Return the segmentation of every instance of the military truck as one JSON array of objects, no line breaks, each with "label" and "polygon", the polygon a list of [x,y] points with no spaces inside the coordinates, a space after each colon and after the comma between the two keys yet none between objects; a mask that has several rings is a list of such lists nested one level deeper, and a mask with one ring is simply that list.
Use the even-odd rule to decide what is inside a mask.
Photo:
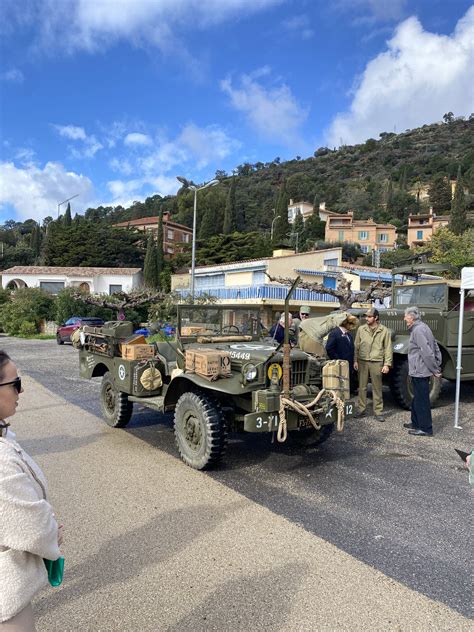
[{"label": "military truck", "polygon": [[[218,463],[223,457],[229,432],[265,433],[283,442],[289,434],[303,441],[310,440],[315,444],[326,440],[334,428],[342,430],[345,417],[353,414],[353,403],[344,399],[348,384],[348,370],[345,361],[332,362],[314,357],[298,349],[263,338],[260,312],[258,306],[178,305],[177,341],[135,346],[137,353],[126,344],[132,333],[132,323],[122,322],[107,323],[101,328],[84,327],[75,343],[79,347],[80,375],[85,378],[102,377],[101,406],[104,419],[112,427],[125,427],[130,420],[135,402],[161,412],[174,412],[174,430],[177,447],[183,462],[196,469],[205,469]],[[126,359],[124,351],[132,355]]]},{"label": "military truck", "polygon": [[[460,281],[435,278],[428,280],[418,280],[429,274],[440,274],[447,269],[441,264],[414,264],[396,268],[392,271],[392,275],[402,275],[402,282],[393,282],[391,308],[380,310],[380,322],[389,328],[392,332],[394,359],[394,365],[388,376],[389,385],[394,398],[401,407],[409,410],[413,397],[413,391],[411,381],[408,375],[408,355],[409,331],[403,319],[405,308],[413,304],[420,308],[423,320],[431,329],[442,353],[442,369],[443,379],[456,380],[456,364],[459,321],[460,291]],[[462,337],[463,343],[461,380],[474,380],[474,296],[468,296],[465,302]],[[430,400],[433,406],[440,396],[442,379],[433,376],[430,381]]]}]

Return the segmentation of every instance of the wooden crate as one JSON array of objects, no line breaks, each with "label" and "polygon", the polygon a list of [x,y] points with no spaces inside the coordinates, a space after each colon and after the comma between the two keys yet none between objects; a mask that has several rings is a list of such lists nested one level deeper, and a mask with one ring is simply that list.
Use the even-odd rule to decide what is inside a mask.
[{"label": "wooden crate", "polygon": [[208,379],[216,379],[219,377],[224,377],[230,375],[231,371],[231,364],[229,352],[206,349],[192,349],[186,351],[186,370],[197,374]]},{"label": "wooden crate", "polygon": [[153,345],[145,344],[124,344],[121,349],[123,358],[128,360],[147,359],[154,357],[155,349]]}]

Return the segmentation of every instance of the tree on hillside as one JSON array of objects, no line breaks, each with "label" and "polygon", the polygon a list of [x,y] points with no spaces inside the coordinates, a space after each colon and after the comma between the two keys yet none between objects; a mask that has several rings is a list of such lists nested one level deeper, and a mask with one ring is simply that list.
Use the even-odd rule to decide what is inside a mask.
[{"label": "tree on hillside", "polygon": [[315,243],[321,240],[324,240],[326,223],[321,220],[319,216],[319,200],[315,200],[314,211],[306,220],[305,224],[303,238],[304,236],[304,242],[302,242],[300,250],[304,251],[314,249]]},{"label": "tree on hillside", "polygon": [[291,240],[292,248],[293,246],[297,253],[302,251],[302,247],[305,242],[305,223],[302,216],[301,212],[298,212],[290,229]]},{"label": "tree on hillside", "polygon": [[468,226],[467,222],[466,203],[464,189],[464,184],[461,171],[461,166],[458,169],[455,191],[451,206],[451,214],[449,228],[455,235],[461,235],[466,230]]},{"label": "tree on hillside", "polygon": [[198,265],[207,265],[238,261],[263,257],[271,256],[272,251],[272,247],[267,235],[258,232],[246,233],[235,233],[228,235],[223,234],[217,235],[197,244],[196,260]]},{"label": "tree on hillside", "polygon": [[30,242],[30,246],[34,254],[35,260],[40,256],[42,237],[41,229],[39,225],[40,224],[36,224],[31,234]]},{"label": "tree on hillside", "polygon": [[231,180],[226,201],[224,213],[223,228],[223,234],[229,234],[235,231],[237,227],[236,208],[236,178],[234,175]]},{"label": "tree on hillside", "polygon": [[71,226],[72,220],[70,203],[68,203],[66,210],[62,219],[63,219],[63,224],[66,228],[67,227]]},{"label": "tree on hillside", "polygon": [[435,231],[430,241],[430,247],[432,254],[429,260],[436,263],[445,263],[453,267],[453,272],[443,274],[456,278],[460,278],[461,270],[464,267],[474,267],[474,229],[471,228],[465,231],[460,235],[456,235],[446,227],[442,227]]},{"label": "tree on hillside", "polygon": [[156,273],[157,277],[158,287],[161,287],[161,276],[164,270],[164,265],[165,261],[164,254],[164,236],[163,215],[163,211],[161,211],[159,218],[157,234],[156,245]]},{"label": "tree on hillside", "polygon": [[273,245],[283,245],[287,240],[290,230],[290,226],[288,220],[288,213],[289,197],[286,190],[285,182],[284,181],[280,188],[280,189],[275,211],[277,219],[274,224],[273,239]]},{"label": "tree on hillside", "polygon": [[430,183],[428,193],[431,205],[435,213],[439,215],[445,213],[449,213],[451,206],[451,188],[446,176],[438,174]]},{"label": "tree on hillside", "polygon": [[144,263],[143,273],[144,277],[144,283],[147,288],[155,289],[159,287],[159,280],[157,267],[158,263],[157,258],[157,251],[155,241],[153,236],[151,233],[148,238],[147,247]]}]

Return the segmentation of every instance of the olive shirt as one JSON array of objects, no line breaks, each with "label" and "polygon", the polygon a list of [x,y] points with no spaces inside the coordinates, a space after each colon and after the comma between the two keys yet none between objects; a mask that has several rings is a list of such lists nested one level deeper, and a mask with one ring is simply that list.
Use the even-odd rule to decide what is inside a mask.
[{"label": "olive shirt", "polygon": [[393,355],[390,331],[385,326],[378,324],[376,328],[371,329],[368,324],[364,324],[357,329],[354,345],[354,362],[363,361],[375,361],[382,362],[384,366],[392,367]]}]

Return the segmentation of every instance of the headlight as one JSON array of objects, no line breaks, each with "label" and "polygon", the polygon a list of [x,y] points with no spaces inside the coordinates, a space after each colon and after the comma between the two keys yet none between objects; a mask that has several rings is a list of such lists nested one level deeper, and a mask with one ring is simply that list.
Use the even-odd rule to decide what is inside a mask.
[{"label": "headlight", "polygon": [[80,343],[83,347],[85,345],[86,337],[85,338],[85,334],[82,330],[80,333]]},{"label": "headlight", "polygon": [[255,380],[258,376],[258,372],[257,367],[253,364],[249,363],[244,366],[242,370],[243,375],[247,383]]}]

